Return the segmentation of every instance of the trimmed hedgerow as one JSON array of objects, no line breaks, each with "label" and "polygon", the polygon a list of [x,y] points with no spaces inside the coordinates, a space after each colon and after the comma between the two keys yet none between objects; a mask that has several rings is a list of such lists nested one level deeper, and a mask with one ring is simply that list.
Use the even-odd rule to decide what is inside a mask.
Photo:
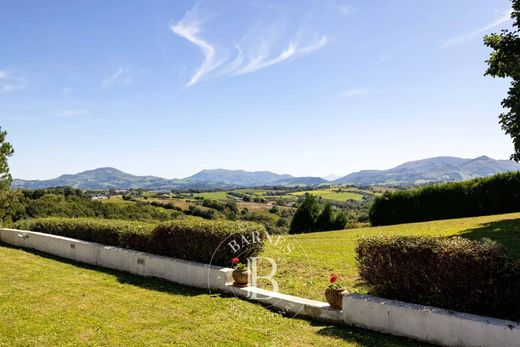
[{"label": "trimmed hedgerow", "polygon": [[257,223],[238,221],[182,220],[162,223],[153,230],[151,240],[152,247],[157,254],[184,259],[224,266],[229,266],[231,258],[238,257],[245,259],[252,256],[258,255],[263,248],[266,236],[265,226]]},{"label": "trimmed hedgerow", "polygon": [[237,256],[244,259],[259,254],[263,247],[266,236],[265,228],[260,224],[248,222],[218,221],[196,220],[176,220],[168,222],[156,223],[88,218],[68,218],[53,217],[47,218],[23,220],[16,223],[16,228],[68,237],[162,255],[205,263],[210,263],[224,266],[229,265],[230,259]]},{"label": "trimmed hedgerow", "polygon": [[515,320],[520,320],[520,262],[507,253],[504,247],[488,239],[473,241],[459,237],[447,238],[405,237],[381,237],[361,238],[356,249],[356,256],[360,276],[370,288],[370,294],[420,304],[441,307],[454,310]]},{"label": "trimmed hedgerow", "polygon": [[139,238],[138,235],[149,235],[152,231],[156,223],[150,223],[134,221],[98,219],[94,218],[72,218],[50,217],[44,218],[22,220],[16,223],[15,227],[19,229],[28,230],[79,239],[109,245],[142,250],[147,247],[135,247],[137,243],[132,240]]},{"label": "trimmed hedgerow", "polygon": [[461,182],[438,184],[416,189],[392,193],[388,192],[381,196],[376,198],[370,210],[369,216],[371,224],[375,226],[465,217],[514,212],[520,211],[520,172],[493,175],[486,178],[480,178]]}]

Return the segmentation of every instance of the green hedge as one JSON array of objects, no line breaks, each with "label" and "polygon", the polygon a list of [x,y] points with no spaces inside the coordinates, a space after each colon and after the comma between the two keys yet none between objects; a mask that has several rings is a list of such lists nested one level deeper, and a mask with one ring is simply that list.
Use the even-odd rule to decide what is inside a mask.
[{"label": "green hedge", "polygon": [[66,218],[52,217],[47,218],[23,220],[16,223],[15,227],[20,229],[52,234],[94,242],[183,259],[224,266],[229,266],[231,258],[238,256],[244,259],[256,255],[262,250],[266,236],[265,229],[261,224],[247,222],[217,221],[198,220],[194,219],[156,223],[88,218]]},{"label": "green hedge", "polygon": [[145,250],[143,246],[137,248],[134,240],[140,237],[145,237],[151,233],[156,223],[150,223],[134,221],[116,220],[110,220],[91,218],[73,218],[49,217],[47,218],[30,219],[18,221],[15,225],[15,228],[19,229],[45,233],[67,237],[114,246],[117,246],[139,250]]},{"label": "green hedge", "polygon": [[238,221],[185,220],[160,223],[153,231],[151,240],[154,253],[172,257],[225,266],[230,266],[230,260],[235,257],[239,257],[244,260],[249,257],[258,255],[263,248],[266,235],[264,226],[257,223]]},{"label": "green hedge", "polygon": [[458,237],[448,238],[402,237],[381,237],[365,238],[360,240],[356,249],[356,255],[360,277],[368,284],[371,294],[418,304],[430,305],[454,310],[515,320],[520,320],[520,262],[514,258],[500,245],[488,239],[473,241]]},{"label": "green hedge", "polygon": [[388,193],[376,198],[369,212],[370,222],[375,226],[433,220],[456,218],[505,213],[520,211],[520,172],[515,172],[496,175],[489,177],[460,182],[439,184],[411,190]]}]

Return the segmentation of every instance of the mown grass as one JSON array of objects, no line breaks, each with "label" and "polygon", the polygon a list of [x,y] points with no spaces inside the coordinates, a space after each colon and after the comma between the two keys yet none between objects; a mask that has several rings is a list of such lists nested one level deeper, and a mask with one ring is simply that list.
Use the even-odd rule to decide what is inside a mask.
[{"label": "mown grass", "polygon": [[346,191],[342,188],[339,192],[337,187],[330,189],[325,189],[306,191],[302,191],[291,193],[288,195],[297,196],[303,195],[307,193],[323,198],[322,199],[339,201],[354,200],[361,200],[364,196],[353,191]]},{"label": "mown grass", "polygon": [[[328,283],[328,279],[331,273],[339,274],[346,282],[348,289],[355,292],[366,292],[366,287],[359,281],[355,258],[355,249],[358,239],[365,236],[384,235],[407,235],[439,237],[445,237],[457,235],[475,239],[487,237],[503,244],[520,257],[520,213],[467,218],[408,224],[379,227],[373,227],[327,232],[284,236],[276,243],[277,237],[273,237],[273,243],[267,243],[263,256],[273,258],[277,264],[277,273],[275,278],[279,283],[281,292],[324,301],[323,292]],[[260,267],[263,274],[268,274],[271,266],[264,260]],[[261,286],[271,288],[269,281],[260,281]],[[288,250],[289,244],[292,250]]]},{"label": "mown grass", "polygon": [[234,298],[211,294],[203,291],[172,284],[162,280],[138,277],[119,272],[78,264],[38,253],[17,249],[0,244],[0,271],[2,282],[0,290],[0,346],[168,346],[172,345],[191,346],[308,346],[421,346],[419,344],[405,339],[387,336],[345,326],[338,327],[327,325],[313,324],[305,320],[285,318],[258,305]]}]

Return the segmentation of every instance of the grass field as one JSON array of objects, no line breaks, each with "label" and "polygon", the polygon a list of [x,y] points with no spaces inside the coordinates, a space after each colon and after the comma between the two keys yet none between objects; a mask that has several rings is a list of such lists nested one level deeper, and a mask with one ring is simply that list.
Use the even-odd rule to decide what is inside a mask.
[{"label": "grass field", "polygon": [[216,191],[214,192],[209,192],[195,193],[194,192],[193,197],[199,197],[210,200],[225,200],[227,197],[227,192],[225,191]]},{"label": "grass field", "polygon": [[[442,237],[458,235],[470,238],[478,238],[487,237],[502,243],[514,253],[520,257],[520,213],[437,221],[370,228],[364,228],[306,234],[283,236],[276,246],[268,243],[262,256],[274,258],[278,266],[278,271],[275,278],[279,283],[281,292],[324,301],[323,292],[331,273],[339,274],[346,281],[350,291],[363,292],[367,290],[359,283],[354,250],[358,239],[364,236],[383,235],[410,235]],[[260,267],[265,275],[271,270],[265,261]],[[266,288],[271,288],[269,283],[265,281],[259,283]],[[287,251],[287,244],[292,244],[292,251]]]},{"label": "grass field", "polygon": [[0,346],[168,346],[172,345],[191,346],[308,346],[421,346],[419,344],[405,339],[387,336],[353,328],[314,324],[304,320],[285,318],[257,305],[231,297],[220,296],[154,279],[142,278],[123,273],[74,263],[44,255],[0,245],[0,270],[2,281],[0,288]]},{"label": "grass field", "polygon": [[348,191],[342,190],[338,192],[337,188],[332,189],[325,189],[306,191],[302,191],[290,193],[289,195],[296,196],[300,196],[306,194],[304,193],[309,193],[315,196],[319,196],[323,199],[339,201],[354,200],[361,200],[363,196],[360,194],[353,191]]}]

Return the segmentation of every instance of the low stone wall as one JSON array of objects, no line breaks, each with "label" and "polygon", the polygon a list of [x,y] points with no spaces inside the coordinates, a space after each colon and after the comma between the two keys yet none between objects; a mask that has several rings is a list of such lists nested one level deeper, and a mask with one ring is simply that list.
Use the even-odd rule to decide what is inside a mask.
[{"label": "low stone wall", "polygon": [[407,337],[418,340],[446,346],[487,347],[520,347],[520,327],[519,323],[425,306],[385,299],[368,295],[348,294],[343,297],[343,317],[346,324],[390,334]]},{"label": "low stone wall", "polygon": [[0,228],[0,241],[15,246],[33,249],[75,261],[123,271],[142,276],[153,276],[188,286],[233,294],[239,297],[258,302],[286,315],[304,317],[336,324],[346,324],[393,335],[403,336],[422,341],[448,346],[482,347],[493,346],[509,347],[520,346],[520,324],[513,322],[396,301],[366,295],[354,294],[343,295],[343,311],[331,309],[327,303],[288,295],[253,287],[236,287],[232,285],[232,269],[154,255],[146,253],[58,236],[34,232]]}]

